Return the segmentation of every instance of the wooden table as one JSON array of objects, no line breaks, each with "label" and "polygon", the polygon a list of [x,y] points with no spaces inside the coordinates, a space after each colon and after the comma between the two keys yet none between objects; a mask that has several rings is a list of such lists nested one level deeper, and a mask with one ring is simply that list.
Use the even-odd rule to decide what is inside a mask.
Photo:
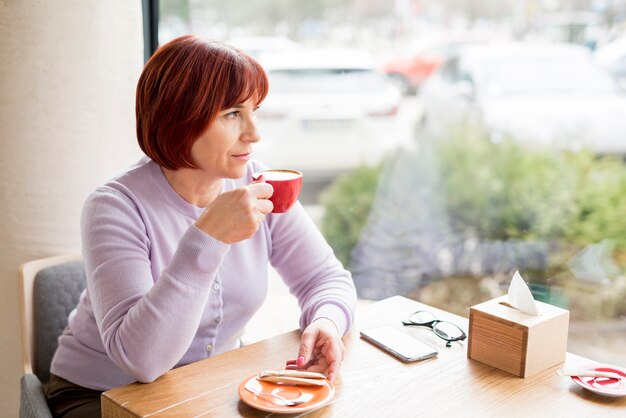
[{"label": "wooden table", "polygon": [[[452,321],[467,330],[467,319],[397,296],[372,304],[360,311],[353,331],[345,338],[347,353],[340,378],[335,383],[336,392],[333,401],[322,408],[303,414],[312,417],[545,417],[626,416],[626,397],[616,398],[603,397],[582,389],[568,378],[556,375],[555,371],[564,365],[559,365],[524,380],[466,357],[466,342],[454,344],[450,349],[428,329],[417,327],[404,327],[406,331],[440,350],[436,358],[406,365],[359,338],[358,329],[390,323],[402,328],[400,321],[419,308],[430,310],[441,319]],[[120,417],[259,417],[273,415],[251,408],[239,400],[236,389],[241,381],[263,369],[282,369],[286,359],[295,358],[298,352],[300,331],[294,331],[170,371],[151,384],[135,383],[106,391],[102,398],[103,416]],[[569,367],[592,364],[590,360],[568,353],[565,364]]]}]

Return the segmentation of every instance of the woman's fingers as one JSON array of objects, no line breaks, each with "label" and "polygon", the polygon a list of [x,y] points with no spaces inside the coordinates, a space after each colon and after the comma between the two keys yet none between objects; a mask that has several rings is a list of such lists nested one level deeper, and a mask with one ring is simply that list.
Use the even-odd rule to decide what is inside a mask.
[{"label": "woman's fingers", "polygon": [[[330,381],[334,381],[336,377],[339,373],[341,367],[343,356],[343,347],[333,342],[326,351],[325,356],[326,361],[328,364],[327,376]],[[340,339],[338,343],[341,343]]]},{"label": "woman's fingers", "polygon": [[196,226],[208,234],[221,241],[228,243],[238,242],[249,238],[256,233],[260,225],[273,208],[272,202],[268,200],[273,193],[273,187],[269,183],[257,182],[222,194],[213,202],[209,205],[205,211],[195,222]]},{"label": "woman's fingers", "polygon": [[[255,200],[254,204],[256,208],[261,214],[266,215],[270,213],[273,209],[273,203],[269,199],[273,193],[273,187],[270,183],[265,183],[261,175],[255,182],[251,183],[248,187]],[[260,220],[262,221],[266,218],[264,217]]]},{"label": "woman's fingers", "polygon": [[297,360],[290,360],[286,362],[285,370],[301,370],[306,371],[317,372],[326,374],[328,367],[327,363],[324,359],[320,357],[314,358],[308,363],[302,367],[297,367]]},{"label": "woman's fingers", "polygon": [[264,199],[259,199],[257,202],[257,208],[259,211],[263,216],[263,220],[265,219],[265,215],[266,215],[272,212],[273,208],[273,204],[270,200]]},{"label": "woman's fingers", "polygon": [[272,185],[270,183],[262,182],[253,182],[247,186],[249,190],[253,193],[255,197],[265,199],[267,199],[272,196],[274,190]]},{"label": "woman's fingers", "polygon": [[331,320],[324,318],[319,318],[309,325],[302,334],[300,347],[297,359],[293,360],[287,360],[286,364],[286,368],[291,370],[295,369],[319,372],[325,373],[329,380],[332,381],[338,376],[344,356],[345,348],[335,325]]},{"label": "woman's fingers", "polygon": [[301,342],[297,359],[296,364],[299,367],[304,367],[310,362],[316,342],[318,338],[318,331],[311,331],[307,329],[303,333],[301,338]]}]

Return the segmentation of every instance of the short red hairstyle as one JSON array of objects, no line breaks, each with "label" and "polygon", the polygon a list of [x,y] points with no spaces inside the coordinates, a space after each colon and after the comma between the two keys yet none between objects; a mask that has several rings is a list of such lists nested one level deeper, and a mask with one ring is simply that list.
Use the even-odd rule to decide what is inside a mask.
[{"label": "short red hairstyle", "polygon": [[258,106],[266,97],[268,90],[268,78],[260,64],[242,51],[218,41],[203,40],[195,36],[187,35],[175,39],[160,47],[146,64],[137,85],[136,98],[137,139],[143,152],[160,166],[174,170],[181,168],[197,168],[191,156],[191,148],[194,142],[216,118],[218,113],[252,98]]}]

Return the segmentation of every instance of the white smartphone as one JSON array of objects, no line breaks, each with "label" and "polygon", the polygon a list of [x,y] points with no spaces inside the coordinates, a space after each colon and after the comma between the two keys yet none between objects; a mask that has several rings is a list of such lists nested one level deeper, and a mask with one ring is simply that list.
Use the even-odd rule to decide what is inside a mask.
[{"label": "white smartphone", "polygon": [[377,346],[405,362],[413,362],[430,358],[435,356],[439,353],[436,349],[390,325],[387,325],[368,329],[364,329],[360,331],[361,338]]}]

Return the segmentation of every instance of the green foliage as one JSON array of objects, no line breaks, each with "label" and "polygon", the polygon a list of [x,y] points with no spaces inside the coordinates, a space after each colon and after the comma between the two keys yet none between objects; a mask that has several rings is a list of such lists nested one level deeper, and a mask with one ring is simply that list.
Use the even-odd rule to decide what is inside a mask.
[{"label": "green foliage", "polygon": [[380,170],[380,166],[373,167],[369,166],[361,166],[350,173],[339,177],[322,195],[321,200],[325,208],[324,216],[322,220],[322,232],[333,248],[336,256],[346,266],[350,266],[350,254],[352,249],[356,244],[362,229],[366,221],[374,200]]},{"label": "green foliage", "polygon": [[[626,168],[621,157],[598,157],[587,151],[572,152],[528,145],[508,137],[493,143],[484,132],[465,126],[452,131],[444,138],[431,141],[439,172],[439,183],[434,188],[440,192],[452,231],[468,232],[484,241],[528,241],[541,240],[557,243],[557,247],[569,254],[551,254],[552,261],[561,264],[579,248],[608,239],[618,256],[617,260],[623,269],[626,249]],[[366,221],[376,195],[376,186],[381,167],[363,167],[335,181],[322,198],[325,208],[322,231],[344,265],[350,265],[350,254]],[[420,153],[416,151],[414,164],[420,164]]]},{"label": "green foliage", "polygon": [[626,250],[626,167],[619,157],[598,157],[587,151],[571,152],[551,148],[525,145],[512,138],[505,138],[497,143],[491,142],[483,132],[466,128],[454,131],[445,139],[436,140],[434,145],[441,171],[446,204],[453,227],[458,230],[474,228],[480,238],[496,240],[531,240],[540,239],[561,241],[582,246],[608,239],[612,240],[617,250]]},{"label": "green foliage", "polygon": [[604,239],[609,239],[614,243],[615,249],[623,253],[626,249],[626,168],[622,160],[605,158],[601,160],[592,160],[580,161],[578,166],[581,176],[580,186],[578,190],[576,221],[571,224],[571,228],[564,237],[582,245],[591,242],[597,242]]}]

